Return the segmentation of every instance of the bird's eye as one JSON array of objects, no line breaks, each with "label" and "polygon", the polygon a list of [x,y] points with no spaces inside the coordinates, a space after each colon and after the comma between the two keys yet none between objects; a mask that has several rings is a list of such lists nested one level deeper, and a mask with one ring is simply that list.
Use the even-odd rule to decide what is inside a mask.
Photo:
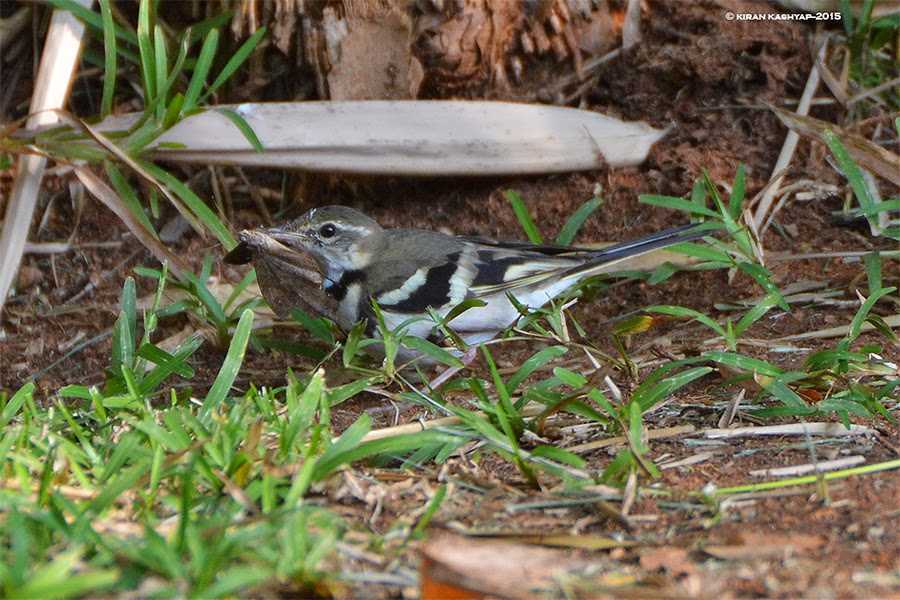
[{"label": "bird's eye", "polygon": [[319,235],[323,238],[331,238],[335,236],[337,232],[337,229],[335,225],[331,223],[327,223],[319,229]]}]

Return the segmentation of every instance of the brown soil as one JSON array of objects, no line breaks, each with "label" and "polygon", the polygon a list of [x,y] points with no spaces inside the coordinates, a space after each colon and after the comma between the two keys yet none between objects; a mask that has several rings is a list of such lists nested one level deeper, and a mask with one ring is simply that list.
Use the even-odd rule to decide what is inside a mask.
[{"label": "brown soil", "polygon": [[[379,487],[379,515],[371,521],[373,499],[344,498],[336,508],[357,527],[384,532],[422,507],[440,482],[451,487],[432,528],[622,535],[640,545],[610,552],[565,551],[566,560],[588,560],[604,573],[627,574],[655,596],[874,598],[899,594],[900,534],[896,525],[900,477],[896,470],[834,481],[735,503],[705,504],[687,495],[711,483],[720,488],[757,480],[748,472],[811,461],[810,448],[797,438],[746,438],[711,444],[696,435],[651,443],[650,461],[667,454],[672,461],[709,451],[713,456],[698,464],[663,471],[661,479],[640,486],[675,491],[674,498],[644,494],[631,510],[633,529],[628,532],[589,507],[511,511],[508,505],[551,497],[528,488],[509,463],[487,454],[450,462],[397,483],[398,472],[371,470],[363,489]],[[316,196],[295,209],[340,202],[361,208],[384,225],[444,228],[459,234],[523,237],[504,192],[517,189],[547,239],[555,236],[568,216],[600,188],[604,203],[582,228],[577,241],[616,241],[675,225],[685,217],[637,202],[638,194],[686,195],[704,168],[716,183],[730,183],[739,162],[747,167],[749,197],[760,191],[771,174],[786,131],[766,105],[795,107],[811,65],[809,23],[726,21],[716,3],[649,3],[643,42],[590,74],[596,79],[575,99],[591,110],[672,129],[640,168],[535,178],[423,180],[334,180],[319,175],[296,179],[297,195]],[[26,256],[15,295],[9,300],[0,325],[0,389],[12,393],[27,381],[35,381],[44,400],[65,384],[102,384],[124,279],[139,265],[156,266],[152,258],[105,209],[91,199],[69,202],[64,178],[51,176],[30,240],[37,242],[71,240],[73,250],[63,254]],[[614,355],[608,319],[657,303],[684,305],[721,318],[715,306],[749,300],[762,294],[750,279],[717,271],[681,273],[661,286],[622,284],[572,310],[594,344]],[[844,202],[842,196],[788,204],[764,239],[767,252],[797,254],[887,249],[891,244],[832,217]],[[645,419],[650,429],[684,424],[716,428],[721,406],[736,390],[721,387],[722,378],[712,373],[683,391]],[[823,281],[846,302],[867,291],[861,260],[830,259],[770,262],[777,284]],[[845,305],[803,305],[785,315],[775,309],[748,332],[749,338],[768,339],[847,324],[856,309]],[[861,454],[869,464],[898,459],[898,427],[878,419],[879,436],[829,440],[813,448],[817,460]],[[644,353],[697,354],[711,334],[701,327],[659,319],[656,327],[630,342]],[[385,407],[383,398],[362,396],[335,408],[334,418],[340,430],[369,410],[377,428],[432,415],[419,406]],[[249,350],[237,385],[284,385],[286,366],[302,371],[302,359],[277,352]],[[826,160],[827,147],[801,140],[788,180],[806,179],[846,186]],[[835,346],[835,339],[803,341],[804,353],[776,354],[766,347],[740,349],[788,369],[798,368],[812,351]],[[196,382],[211,383],[225,352],[208,343],[195,355]],[[172,245],[198,268],[204,252],[222,253],[214,242],[186,234]],[[785,540],[802,535],[815,536],[815,544],[760,557],[739,551],[753,545],[789,548]],[[511,365],[537,350],[532,343],[495,346],[500,366]],[[258,224],[261,219],[247,200],[233,216],[235,230]],[[882,337],[866,333],[861,341],[885,346],[883,355],[900,363],[900,350]],[[403,590],[389,585],[347,590],[352,594],[397,596]],[[597,450],[585,456],[590,468],[603,471],[615,454]],[[734,13],[771,10],[758,2],[729,2]],[[736,547],[738,559],[720,558],[703,550],[711,546]],[[814,108],[812,116],[833,121],[840,116],[834,104]],[[236,282],[245,269],[216,264],[217,275]],[[897,262],[885,262],[886,285],[897,285]],[[160,338],[188,326],[184,319],[164,323]],[[259,184],[280,190],[278,174],[261,174]],[[622,373],[612,375],[625,392],[634,384]],[[151,292],[149,282],[138,277],[139,296]],[[275,330],[275,338],[294,339],[295,330]],[[414,565],[415,552],[406,550],[402,562]],[[9,174],[0,174],[4,190],[9,188]],[[489,491],[476,494],[464,482]],[[526,82],[519,97],[531,95]],[[885,186],[884,198],[898,192]],[[503,94],[517,98],[517,88]]]}]

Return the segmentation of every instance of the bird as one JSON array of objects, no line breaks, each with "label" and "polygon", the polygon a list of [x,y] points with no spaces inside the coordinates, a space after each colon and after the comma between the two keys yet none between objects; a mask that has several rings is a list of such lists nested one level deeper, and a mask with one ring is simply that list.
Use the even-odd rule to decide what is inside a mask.
[{"label": "bird", "polygon": [[[376,338],[380,336],[374,300],[389,331],[404,326],[404,334],[447,346],[452,345],[434,317],[441,319],[466,300],[476,300],[447,324],[468,349],[495,338],[523,316],[522,307],[540,308],[586,279],[614,271],[626,259],[707,235],[707,227],[694,224],[669,229],[600,249],[531,243],[518,240],[457,236],[432,230],[413,228],[382,228],[375,220],[350,207],[334,205],[313,208],[302,216],[279,227],[240,232],[241,243],[225,259],[231,263],[251,262],[264,266],[267,280],[259,285],[277,312],[289,312],[292,308],[316,306],[329,315],[343,332],[350,332],[360,321],[365,323],[365,335]],[[319,303],[307,296],[316,286],[323,295]],[[421,355],[411,349],[400,357],[409,360]],[[462,356],[466,349],[454,348],[454,356]],[[292,279],[305,278],[302,286]]]}]

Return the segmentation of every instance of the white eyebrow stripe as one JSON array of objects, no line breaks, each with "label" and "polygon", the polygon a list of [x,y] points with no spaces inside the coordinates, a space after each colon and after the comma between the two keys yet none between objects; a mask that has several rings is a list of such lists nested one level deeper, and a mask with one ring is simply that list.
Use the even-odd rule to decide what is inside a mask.
[{"label": "white eyebrow stripe", "polygon": [[389,306],[398,304],[407,299],[426,282],[428,272],[431,267],[423,267],[418,270],[409,278],[405,281],[401,287],[386,293],[382,294],[375,299],[381,305]]},{"label": "white eyebrow stripe", "polygon": [[335,223],[339,228],[345,231],[358,232],[371,232],[370,228],[364,226],[360,226],[350,225],[342,223]]}]

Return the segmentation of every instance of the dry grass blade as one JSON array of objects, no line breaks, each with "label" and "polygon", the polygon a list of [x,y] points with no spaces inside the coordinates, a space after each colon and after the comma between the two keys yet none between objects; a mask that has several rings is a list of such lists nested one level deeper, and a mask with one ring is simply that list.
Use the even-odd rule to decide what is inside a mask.
[{"label": "dry grass blade", "polygon": [[[762,195],[756,203],[755,211],[753,215],[752,223],[757,231],[762,231],[776,196],[777,196],[784,173],[792,161],[799,137],[795,131],[791,130],[787,134],[781,151],[772,172],[772,179],[766,187]],[[809,75],[796,112],[802,115],[808,114],[813,98],[820,82],[818,63],[814,63]],[[820,60],[824,60],[827,50],[827,43],[822,43],[817,55]]]},{"label": "dry grass blade", "polygon": [[[259,154],[227,117],[214,110],[187,117],[157,139],[161,146],[151,154],[156,158],[176,161],[290,168],[353,174],[412,175],[481,175],[547,173],[596,169],[603,165],[618,166],[635,165],[643,161],[652,145],[665,133],[641,122],[628,123],[593,112],[563,107],[496,102],[431,101],[364,101],[356,102],[331,102],[263,103],[224,107],[235,111],[247,121],[267,152]],[[139,118],[138,114],[109,117],[96,128],[101,131],[125,130]]]},{"label": "dry grass blade", "polygon": [[553,534],[508,532],[500,533],[492,532],[483,535],[469,531],[469,535],[491,539],[549,547],[577,549],[594,551],[641,546],[640,542],[618,540],[607,536],[586,534]]},{"label": "dry grass blade", "polygon": [[753,427],[743,427],[731,429],[709,429],[702,432],[705,437],[712,439],[725,439],[742,437],[765,436],[808,435],[815,436],[829,436],[836,437],[866,435],[877,433],[872,428],[852,424],[849,430],[839,423],[797,423],[793,424]]},{"label": "dry grass blade", "polygon": [[882,147],[867,139],[846,130],[834,124],[821,120],[784,111],[773,107],[772,109],[781,121],[788,127],[804,136],[817,139],[824,142],[824,134],[826,130],[832,131],[842,142],[853,159],[862,167],[869,170],[896,185],[900,185],[900,156]]},{"label": "dry grass blade", "polygon": [[737,393],[733,395],[728,404],[726,409],[717,424],[719,428],[727,428],[732,422],[737,413],[739,405],[743,400],[747,390],[746,388],[742,388]]},{"label": "dry grass blade", "polygon": [[[587,443],[565,448],[567,451],[575,453],[583,453],[592,451],[601,448],[613,445],[626,444],[628,440],[625,435],[616,437],[603,439]],[[696,431],[696,427],[692,425],[685,425],[647,431],[647,440],[653,440],[664,439],[692,433]]]},{"label": "dry grass blade", "polygon": [[642,37],[640,29],[641,13],[640,0],[628,0],[626,11],[625,20],[622,27],[622,48],[627,49],[637,44],[641,41]]},{"label": "dry grass blade", "polygon": [[153,185],[170,201],[198,235],[205,238],[205,230],[196,218],[171,191],[167,186],[119,147],[103,135],[95,128],[81,120],[66,114],[59,113],[61,120],[73,128],[82,130],[104,149],[133,170],[141,177],[149,183]]},{"label": "dry grass blade", "polygon": [[[360,443],[381,439],[409,434],[425,430],[462,424],[464,420],[455,416],[405,424],[373,430],[364,436],[360,441]],[[531,417],[536,416],[542,413],[544,409],[543,405],[535,404],[529,404],[523,408],[520,414],[524,417]],[[473,415],[484,416],[483,411],[473,411]]]},{"label": "dry grass blade", "polygon": [[[72,78],[80,53],[81,40],[85,29],[84,24],[67,11],[54,10],[51,20],[30,106],[29,128],[37,128],[55,123],[57,118],[50,110],[62,108],[68,95]],[[47,159],[34,155],[24,155],[20,160],[0,238],[0,307],[1,312],[22,258]],[[92,0],[78,0],[84,6],[92,5]]]},{"label": "dry grass blade", "polygon": [[698,464],[710,460],[715,456],[710,452],[701,452],[686,458],[656,465],[660,471],[675,468],[679,468]]},{"label": "dry grass blade", "polygon": [[[773,342],[788,342],[815,339],[823,339],[847,336],[851,329],[851,325],[844,325],[835,327],[782,337],[770,341]],[[883,318],[884,323],[893,328],[900,327],[900,314],[896,314]],[[861,329],[862,333],[875,329],[873,325],[867,322],[863,322]]]},{"label": "dry grass blade", "polygon": [[134,216],[115,191],[107,185],[95,175],[84,167],[75,167],[75,173],[79,179],[91,193],[114,213],[146,248],[152,252],[156,258],[162,262],[168,261],[171,272],[180,279],[184,280],[183,273],[190,271],[182,260],[172,252],[157,238]]},{"label": "dry grass blade", "polygon": [[793,477],[822,472],[839,470],[856,466],[867,462],[864,456],[856,455],[839,459],[809,463],[784,467],[750,471],[749,474],[753,476],[768,477]]}]

